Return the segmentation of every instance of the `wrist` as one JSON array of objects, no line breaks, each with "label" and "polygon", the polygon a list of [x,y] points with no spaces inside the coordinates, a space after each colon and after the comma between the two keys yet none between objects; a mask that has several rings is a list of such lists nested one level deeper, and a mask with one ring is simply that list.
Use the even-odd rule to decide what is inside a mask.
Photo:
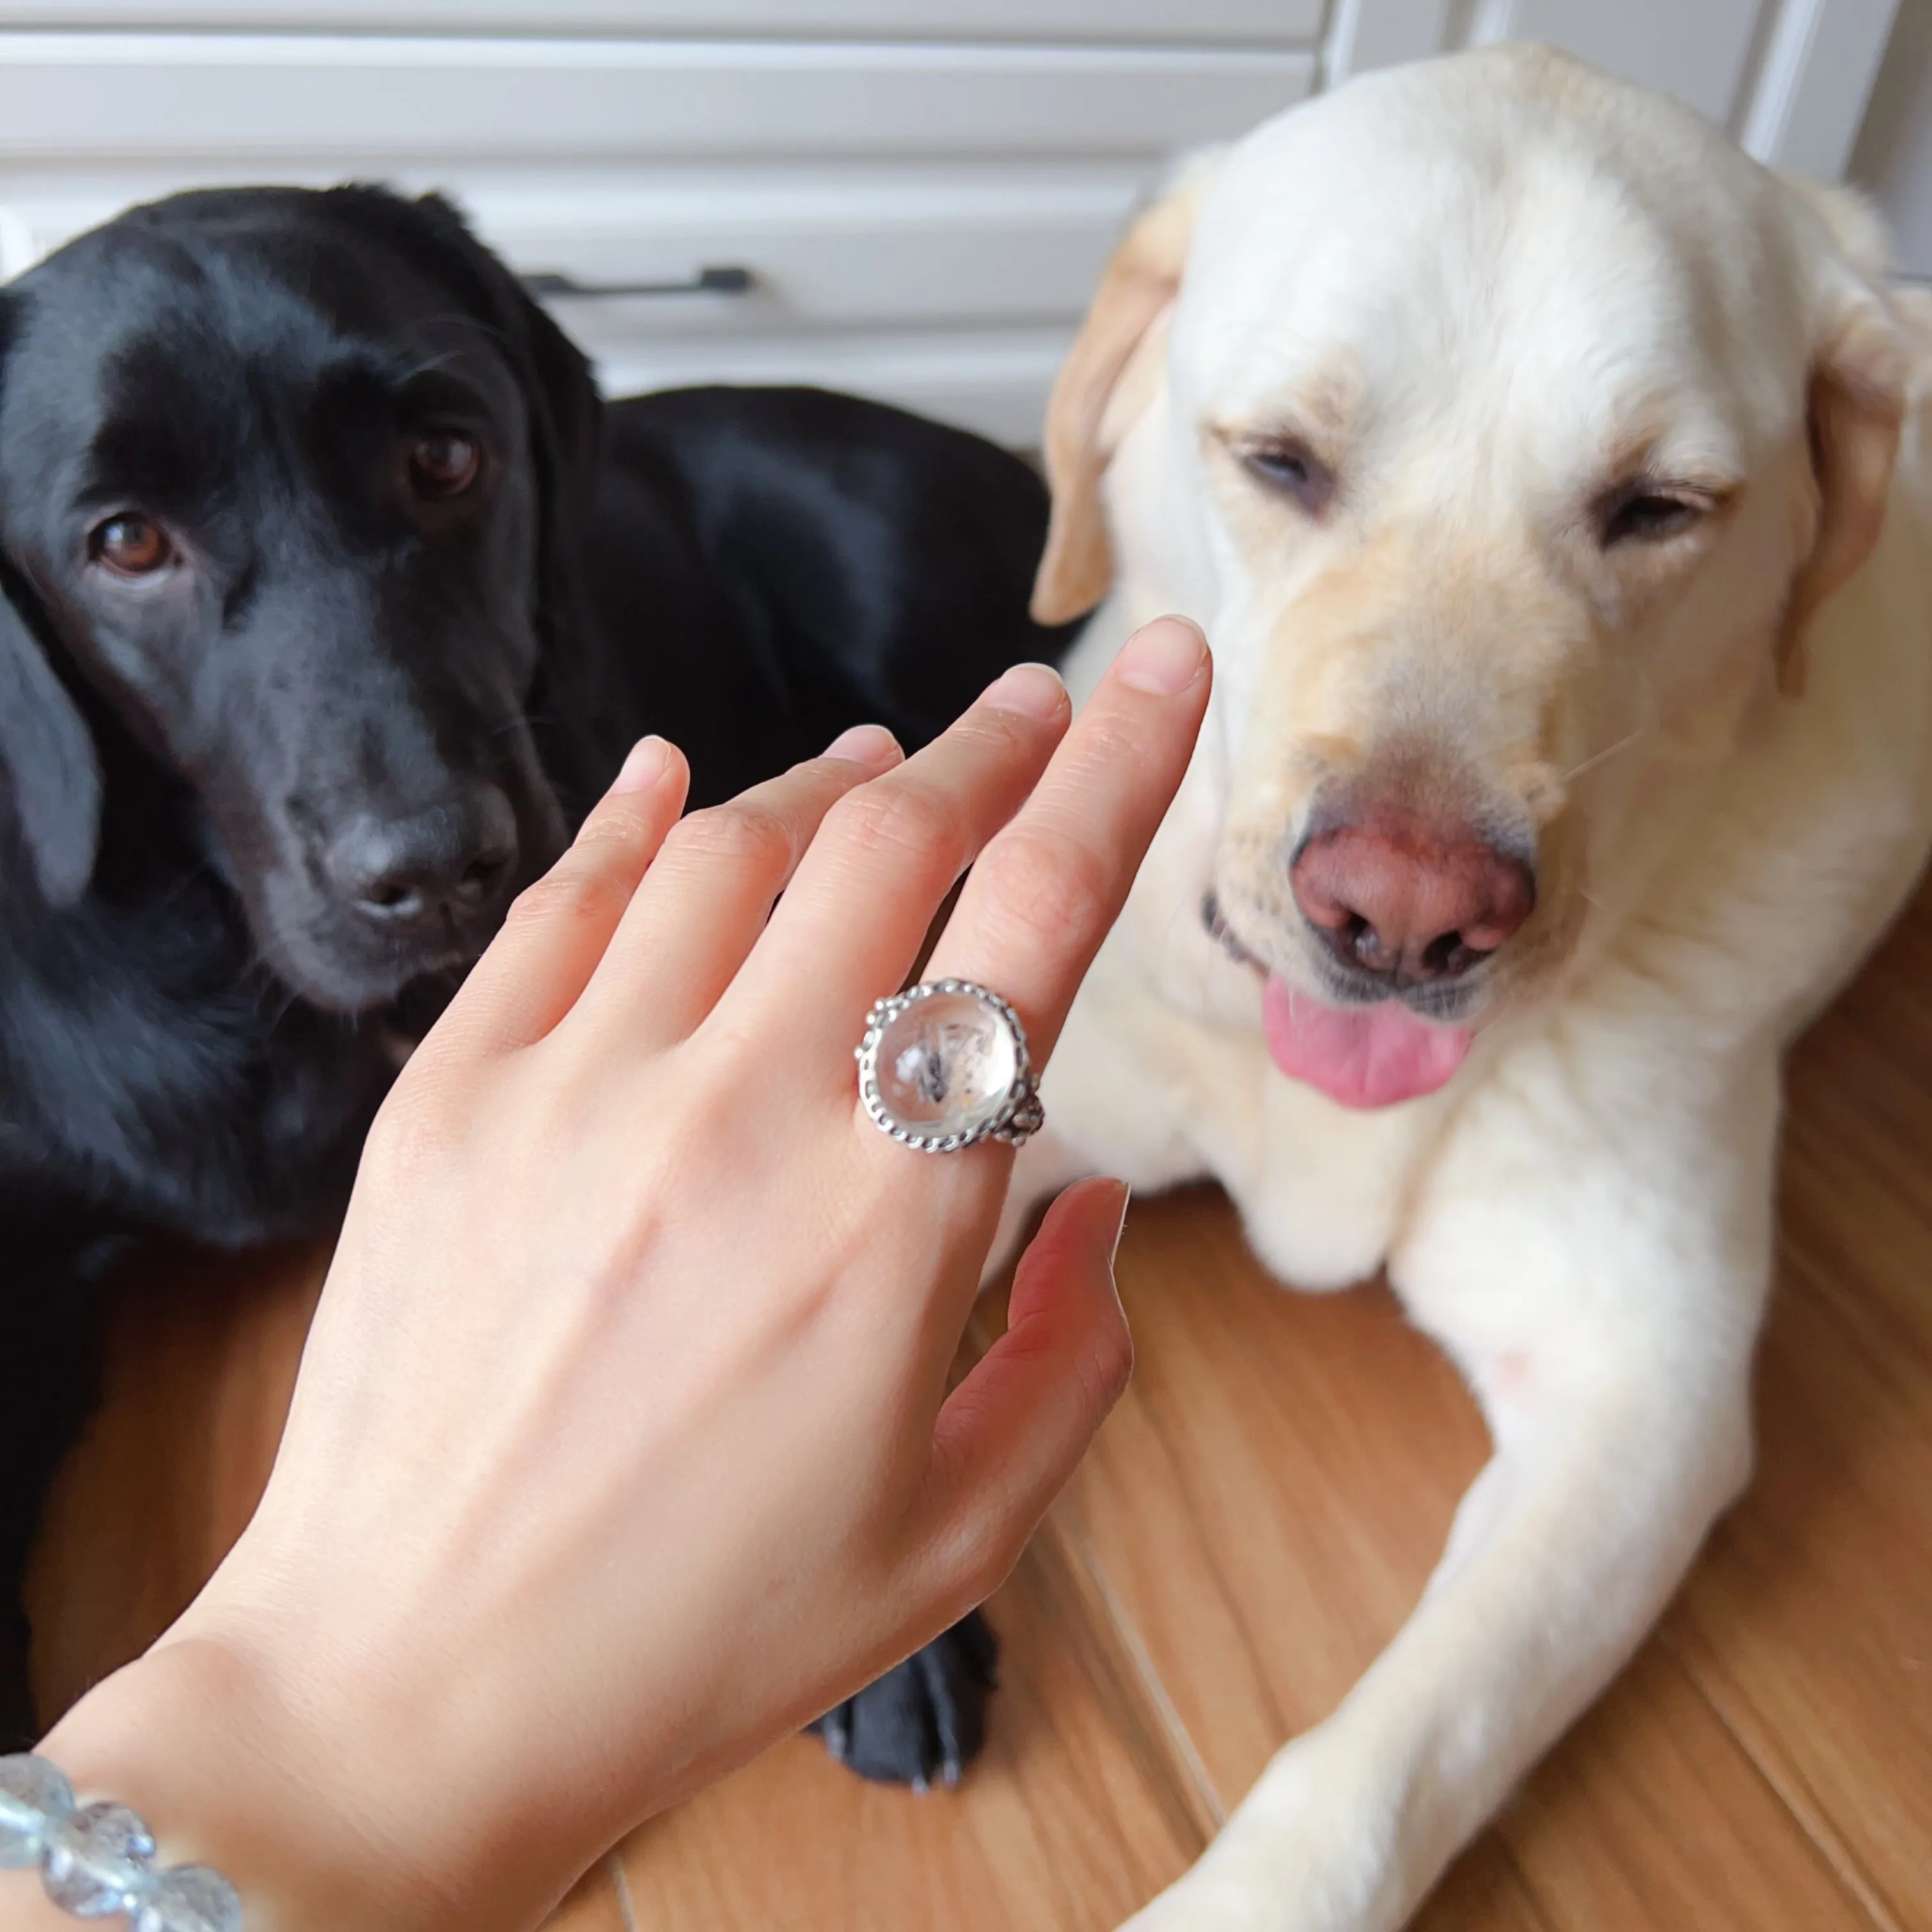
[{"label": "wrist", "polygon": [[[427,1931],[458,1924],[492,1932],[528,1932],[574,1874],[543,1871],[494,1817],[466,1816],[462,1782],[424,1776],[370,1700],[333,1697],[321,1712],[246,1648],[202,1636],[168,1641],[94,1688],[62,1720],[40,1748],[84,1798],[109,1798],[138,1813],[154,1834],[160,1864],[202,1863],[218,1869],[241,1893],[250,1932]],[[22,1928],[70,1923],[38,1900],[32,1909],[52,1916],[18,1920]]]}]

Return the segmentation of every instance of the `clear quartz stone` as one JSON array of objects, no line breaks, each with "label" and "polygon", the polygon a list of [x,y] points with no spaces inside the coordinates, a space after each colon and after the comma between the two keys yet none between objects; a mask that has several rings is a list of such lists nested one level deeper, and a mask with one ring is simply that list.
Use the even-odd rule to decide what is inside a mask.
[{"label": "clear quartz stone", "polygon": [[0,1756],[0,1869],[27,1869],[38,1865],[47,1832],[74,1810],[74,1799],[68,1780],[56,1766],[34,1755],[22,1754]]},{"label": "clear quartz stone", "polygon": [[1004,1109],[1019,1069],[1012,1029],[1002,1015],[971,993],[945,991],[916,998],[886,1022],[876,1052],[876,1078],[881,1103],[896,1124],[922,1138],[947,1138],[985,1127]]},{"label": "clear quartz stone", "polygon": [[241,1932],[243,1912],[238,1894],[226,1879],[209,1868],[180,1864],[156,1874],[140,1894],[132,1918],[133,1932]]},{"label": "clear quartz stone", "polygon": [[40,1862],[46,1894],[55,1904],[77,1918],[101,1918],[124,1912],[148,1882],[154,1852],[154,1840],[142,1821],[127,1807],[112,1803],[94,1803],[75,1811],[49,1832]]}]

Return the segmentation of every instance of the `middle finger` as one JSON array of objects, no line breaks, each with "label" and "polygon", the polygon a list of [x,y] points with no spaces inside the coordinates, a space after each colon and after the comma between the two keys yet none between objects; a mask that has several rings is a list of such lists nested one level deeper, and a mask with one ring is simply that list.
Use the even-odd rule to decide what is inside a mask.
[{"label": "middle finger", "polygon": [[634,1046],[663,1048],[680,1041],[702,1022],[739,969],[830,808],[844,794],[902,760],[892,735],[878,726],[861,726],[842,735],[820,758],[801,764],[722,804],[686,814],[670,832],[631,902],[578,1008],[578,1030],[599,1044],[614,1030]]},{"label": "middle finger", "polygon": [[[896,990],[914,964],[940,904],[965,868],[1025,800],[1067,728],[1071,705],[1058,674],[1046,666],[1023,664],[1006,672],[950,730],[900,767],[849,795],[832,809],[721,1009],[744,1015],[781,1010],[793,1016],[793,1040],[816,1059],[830,1040],[848,1045],[858,1036],[864,1012],[879,995]],[[811,983],[801,1001],[798,962],[809,962]]]}]

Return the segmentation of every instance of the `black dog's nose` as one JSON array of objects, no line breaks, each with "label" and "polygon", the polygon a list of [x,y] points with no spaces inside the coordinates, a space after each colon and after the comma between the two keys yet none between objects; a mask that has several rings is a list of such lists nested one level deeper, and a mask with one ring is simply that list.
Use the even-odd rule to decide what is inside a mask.
[{"label": "black dog's nose", "polygon": [[495,904],[515,863],[519,847],[514,811],[504,793],[493,785],[478,784],[406,818],[384,819],[362,814],[345,826],[327,849],[324,864],[332,884],[363,916],[386,926],[403,928],[447,916],[460,922]]}]

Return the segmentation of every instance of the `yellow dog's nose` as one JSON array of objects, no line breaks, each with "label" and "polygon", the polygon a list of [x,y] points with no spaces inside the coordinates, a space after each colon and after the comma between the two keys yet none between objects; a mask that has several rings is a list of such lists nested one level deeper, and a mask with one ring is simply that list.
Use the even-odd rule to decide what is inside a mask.
[{"label": "yellow dog's nose", "polygon": [[1535,904],[1535,884],[1530,868],[1463,826],[1436,826],[1406,816],[1386,815],[1328,828],[1307,842],[1294,861],[1290,878],[1298,906],[1345,964],[1407,986],[1461,977],[1506,942],[1525,922]]}]

